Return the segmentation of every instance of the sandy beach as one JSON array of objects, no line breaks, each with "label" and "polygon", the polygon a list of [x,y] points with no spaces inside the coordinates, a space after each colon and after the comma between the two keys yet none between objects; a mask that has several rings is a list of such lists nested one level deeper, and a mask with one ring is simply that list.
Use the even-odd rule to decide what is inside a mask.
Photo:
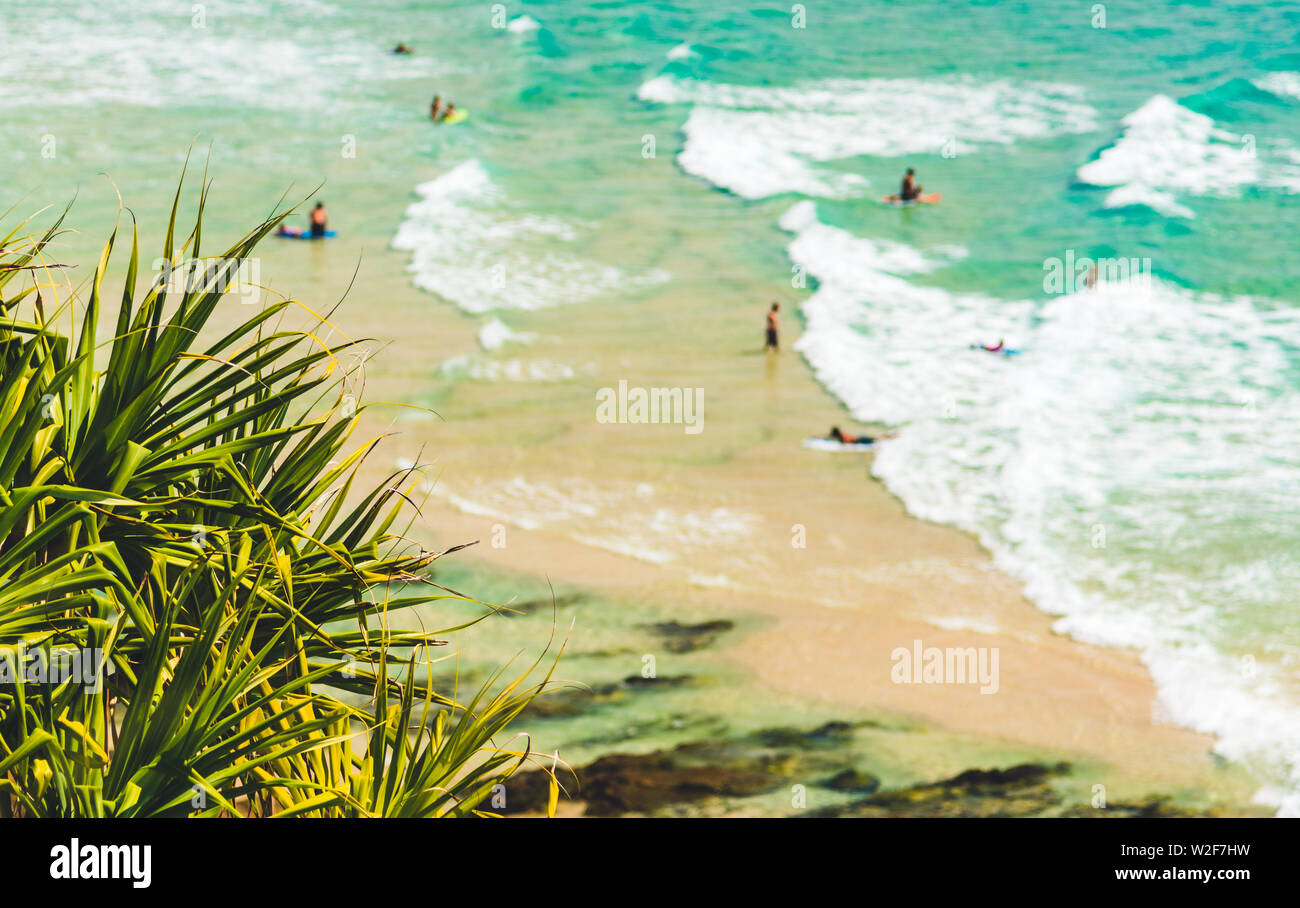
[{"label": "sandy beach", "polygon": [[[366,365],[348,385],[367,404],[355,440],[386,436],[363,470],[375,482],[418,460],[424,478],[410,485],[422,513],[410,532],[431,549],[479,543],[450,557],[487,575],[518,573],[625,602],[647,602],[700,617],[748,621],[746,633],[727,639],[714,655],[745,674],[755,696],[766,690],[848,716],[891,716],[929,730],[895,755],[913,781],[939,779],[973,765],[1009,764],[1023,759],[1068,760],[1079,770],[1078,795],[1086,801],[1088,778],[1118,799],[1168,795],[1233,814],[1268,815],[1269,809],[1251,802],[1259,784],[1246,769],[1215,756],[1213,738],[1170,723],[1158,707],[1156,687],[1135,651],[1084,644],[1060,633],[970,535],[914,518],[870,473],[873,454],[811,451],[800,443],[837,425],[854,432],[909,431],[907,426],[862,426],[818,383],[798,351],[800,290],[757,295],[755,287],[781,287],[789,262],[772,255],[769,273],[729,272],[727,238],[686,231],[661,260],[667,271],[697,269],[702,259],[720,263],[711,281],[652,284],[636,301],[474,315],[411,285],[406,254],[389,248],[380,227],[399,218],[405,200],[393,197],[369,213],[375,227],[324,248],[265,240],[262,267],[272,292],[287,292],[322,313],[356,280],[332,318],[332,341],[355,338]],[[920,646],[998,651],[997,692],[968,683],[900,684],[891,680],[891,652]],[[697,392],[703,404],[698,433],[681,423],[623,424],[597,420],[598,392],[620,384]],[[762,352],[763,318],[773,297],[783,303],[782,351]],[[617,258],[631,231],[602,233],[600,254]],[[533,656],[547,645],[541,634],[511,643]],[[217,318],[227,328],[249,314],[233,304]],[[581,665],[561,665],[560,677],[586,684]],[[493,346],[494,321],[515,338]],[[308,325],[306,314],[285,324]]]},{"label": "sandy beach", "polygon": [[[335,25],[292,68],[317,73],[291,103],[279,74],[259,70],[193,100],[169,77],[193,64],[183,53],[158,63],[159,117],[125,72],[97,88],[109,103],[89,122],[75,81],[57,91],[56,154],[41,161],[52,199],[107,171],[138,218],[146,264],[157,249],[183,156],[174,123],[213,141],[203,254],[212,255],[284,198],[325,202],[334,238],[318,244],[267,238],[257,253],[262,282],[332,320],[323,340],[365,339],[340,362],[365,409],[355,441],[388,435],[364,465],[370,480],[421,462],[415,536],[437,550],[476,541],[444,563],[469,594],[537,599],[547,582],[583,599],[574,634],[600,629],[566,657],[565,680],[620,692],[571,722],[538,726],[591,761],[603,752],[675,748],[692,722],[786,723],[802,703],[822,721],[880,716],[920,729],[881,778],[914,782],[1018,760],[1070,762],[1076,802],[1095,784],[1129,801],[1154,793],[1235,813],[1289,813],[1296,774],[1293,501],[1283,493],[1295,475],[1293,280],[1268,249],[1296,184],[1290,63],[1260,58],[1229,79],[1196,48],[1217,26],[1175,20],[1188,57],[1174,80],[1151,34],[1136,53],[1062,12],[994,12],[979,4],[954,13],[959,35],[980,28],[1009,42],[954,75],[937,34],[924,49],[881,45],[879,67],[862,67],[856,10],[828,7],[812,55],[796,30],[766,9],[721,11],[690,25],[658,10],[599,9],[487,28],[466,10],[448,10],[407,56],[388,53],[405,13],[339,11]],[[93,263],[117,213],[117,194],[101,182],[81,194],[61,256]],[[476,665],[544,648],[548,629],[523,621],[453,641]],[[1108,256],[1137,265],[1138,284],[1106,279],[1094,290],[1046,286],[1044,268]],[[900,658],[929,653],[998,661],[992,685],[943,672],[900,682]],[[683,668],[653,626],[674,621],[731,623]],[[601,400],[653,393],[691,405],[648,424],[601,410]],[[259,49],[272,32],[285,48],[304,42],[270,9],[223,27]],[[848,433],[898,433],[869,452],[812,451],[802,442],[837,425]],[[909,166],[943,202],[904,210],[879,203]],[[676,693],[632,697],[641,660],[620,661],[623,650],[657,656]],[[431,125],[426,111],[436,91],[470,112],[459,124]],[[764,315],[781,303],[782,351],[763,353]],[[208,330],[226,330],[256,310],[233,300]],[[1233,137],[1274,135],[1259,157],[1239,158]],[[25,107],[14,114],[28,133],[45,136],[46,123]],[[316,65],[337,51],[352,83]],[[1002,339],[1018,355],[1001,357],[970,348]],[[122,120],[137,132],[130,149],[112,144]],[[881,9],[892,29],[911,27],[909,12]],[[1056,53],[1063,28],[1079,29],[1069,53]],[[842,752],[864,765],[879,742]],[[1025,190],[1051,204],[1015,204]]]},{"label": "sandy beach", "polygon": [[[257,891],[379,893],[406,868],[434,866],[413,820],[468,818],[456,838],[521,878],[589,888],[593,869],[633,878],[712,848],[715,827],[646,820],[964,819],[1002,823],[872,823],[832,837],[874,883],[971,897],[1181,881],[1229,893],[1288,874],[1279,818],[1300,817],[1300,211],[1300,12],[1295,0],[1066,4],[939,0],[490,3],[431,0],[103,4],[50,0],[6,9],[1,158],[9,164],[0,260],[0,819],[47,822],[0,825],[17,875],[39,885],[192,891],[196,874],[228,874],[230,846],[276,859]],[[760,852],[819,869],[842,861],[806,824],[746,825]],[[481,896],[473,860],[437,863]],[[392,873],[340,872],[377,854]],[[271,830],[260,819],[340,820]],[[563,853],[528,846],[544,828]],[[513,822],[630,818],[619,824]]]},{"label": "sandy beach", "polygon": [[[376,475],[421,456],[429,466],[416,533],[431,546],[480,543],[452,557],[488,570],[518,571],[617,597],[648,600],[722,618],[760,615],[759,626],[718,652],[765,688],[857,715],[895,714],[943,733],[1085,765],[1114,797],[1174,791],[1245,814],[1267,812],[1250,804],[1254,780],[1212,755],[1213,739],[1162,721],[1151,680],[1134,652],[1085,645],[1052,631],[1052,619],[1033,607],[971,537],[912,518],[869,473],[869,454],[826,454],[802,448],[800,439],[850,422],[790,348],[798,336],[798,320],[787,317],[780,355],[759,353],[764,300],[726,312],[668,292],[637,308],[585,308],[582,319],[567,318],[564,337],[545,337],[545,316],[517,313],[510,327],[540,335],[532,344],[474,357],[574,363],[580,374],[562,381],[460,382],[444,396],[412,395],[417,380],[476,347],[476,321],[391,278],[381,308],[356,298],[334,320],[342,330],[372,336],[385,348],[367,369],[365,399],[434,407],[441,418],[386,405],[368,411],[361,435],[392,433],[368,468]],[[681,425],[603,425],[595,419],[595,391],[622,380],[645,386],[673,385],[704,388],[704,431],[688,436]],[[926,646],[998,649],[1000,674],[996,693],[983,694],[972,684],[893,684],[890,652],[919,640]],[[936,777],[965,764],[931,743],[908,755],[919,778]],[[401,271],[392,252],[367,265],[376,276]],[[645,345],[619,343],[626,336],[647,338]],[[577,668],[560,675],[582,682]]]}]

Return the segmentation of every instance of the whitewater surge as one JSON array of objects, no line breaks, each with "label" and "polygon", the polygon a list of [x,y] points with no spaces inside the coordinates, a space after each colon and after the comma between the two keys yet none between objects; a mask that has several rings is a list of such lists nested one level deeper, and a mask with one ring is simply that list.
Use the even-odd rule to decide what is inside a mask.
[{"label": "whitewater surge", "polygon": [[725,546],[753,535],[762,523],[761,515],[722,506],[704,510],[684,510],[667,507],[644,507],[656,494],[653,486],[644,482],[633,488],[621,483],[601,485],[575,478],[550,483],[536,482],[517,476],[511,479],[470,482],[453,491],[446,482],[425,484],[424,489],[444,499],[462,512],[530,530],[545,528],[562,532],[578,542],[656,564],[668,564],[697,552]]},{"label": "whitewater surge", "polygon": [[1166,216],[1192,218],[1195,212],[1178,201],[1178,195],[1236,197],[1244,186],[1257,184],[1295,191],[1300,173],[1294,164],[1262,159],[1264,152],[1251,136],[1239,135],[1217,126],[1212,118],[1188,109],[1165,95],[1156,95],[1121,121],[1123,132],[1119,140],[1077,171],[1079,180],[1096,186],[1115,187],[1105,200],[1105,207],[1145,206]]},{"label": "whitewater surge", "polygon": [[[131,11],[140,15],[128,18],[115,4],[78,5],[74,14],[57,15],[48,7],[6,11],[7,51],[0,60],[0,101],[6,109],[26,107],[83,109],[111,105],[151,108],[218,104],[240,110],[299,112],[305,109],[360,109],[365,105],[357,87],[409,80],[426,80],[455,70],[430,57],[399,58],[375,52],[372,42],[338,27],[285,35],[267,22],[283,25],[283,14],[250,3],[231,16],[211,10],[191,28],[190,6],[179,19],[175,5],[155,0],[135,0]],[[339,19],[339,11],[331,4],[308,2],[298,9],[317,20]],[[341,71],[350,74],[345,81],[336,77]],[[69,60],[76,60],[75,72],[69,69]]]},{"label": "whitewater surge", "polygon": [[509,21],[507,25],[507,30],[514,34],[526,34],[537,31],[541,28],[541,23],[530,15],[524,14]]},{"label": "whitewater surge", "polygon": [[502,348],[508,344],[515,344],[526,345],[531,343],[537,338],[535,334],[527,332],[516,332],[498,318],[494,317],[481,327],[477,336],[480,346],[486,351],[494,351]]},{"label": "whitewater surge", "polygon": [[476,314],[498,309],[536,309],[626,292],[667,279],[660,271],[635,276],[615,267],[556,252],[556,241],[573,244],[581,237],[578,227],[560,218],[527,212],[512,204],[479,161],[471,158],[436,179],[416,187],[421,200],[410,205],[393,241],[393,248],[412,252],[411,270],[415,284],[457,304],[464,311]]},{"label": "whitewater surge", "polygon": [[[1300,813],[1300,694],[1290,679],[1297,653],[1283,616],[1293,609],[1300,547],[1300,396],[1287,382],[1299,365],[1300,311],[1271,301],[1197,294],[1161,281],[1121,283],[1045,300],[1010,301],[924,286],[924,276],[951,260],[952,254],[862,238],[820,222],[810,201],[787,211],[781,225],[794,234],[788,253],[819,282],[803,306],[807,328],[797,346],[821,381],[862,420],[904,425],[900,435],[877,453],[873,470],[916,516],[974,532],[1001,568],[1025,582],[1027,594],[1046,611],[1061,616],[1057,629],[1093,643],[1138,647],[1158,686],[1163,709],[1178,724],[1218,735],[1221,754],[1244,763],[1277,786],[1261,794],[1287,814]],[[1024,353],[1009,359],[967,349],[969,343],[1002,339]],[[1259,541],[1264,527],[1275,534],[1266,545]]]},{"label": "whitewater surge", "polygon": [[868,183],[862,176],[825,168],[824,163],[858,155],[899,156],[917,153],[961,154],[1021,140],[1094,129],[1096,112],[1084,102],[1079,87],[965,79],[895,79],[827,80],[789,88],[754,87],[675,78],[663,74],[640,85],[639,99],[662,104],[685,103],[693,105],[683,128],[687,140],[678,161],[685,170],[745,198],[759,198],[789,192],[836,198],[860,195]]},{"label": "whitewater surge", "polygon": [[1253,81],[1256,86],[1279,97],[1291,99],[1300,99],[1300,73],[1285,71],[1271,73]]},{"label": "whitewater surge", "polygon": [[530,359],[512,358],[501,360],[488,358],[477,354],[466,354],[445,360],[441,369],[443,375],[450,379],[464,379],[488,382],[555,382],[571,380],[580,375],[594,374],[594,364],[588,364],[580,369],[549,359]]}]

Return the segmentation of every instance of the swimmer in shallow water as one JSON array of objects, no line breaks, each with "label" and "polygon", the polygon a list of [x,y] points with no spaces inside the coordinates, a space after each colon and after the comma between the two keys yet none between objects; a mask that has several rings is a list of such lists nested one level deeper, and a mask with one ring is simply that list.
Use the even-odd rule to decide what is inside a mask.
[{"label": "swimmer in shallow water", "polygon": [[327,228],[328,217],[323,203],[318,202],[310,214],[310,235],[314,238],[324,238]]},{"label": "swimmer in shallow water", "polygon": [[779,315],[779,303],[773,301],[766,318],[765,345],[764,349],[779,352],[780,348],[779,337],[780,326]]}]

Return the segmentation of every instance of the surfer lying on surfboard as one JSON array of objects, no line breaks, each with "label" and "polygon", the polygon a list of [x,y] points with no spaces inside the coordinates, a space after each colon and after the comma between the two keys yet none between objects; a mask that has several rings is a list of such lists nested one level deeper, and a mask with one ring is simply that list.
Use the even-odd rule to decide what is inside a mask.
[{"label": "surfer lying on surfboard", "polygon": [[847,434],[842,432],[838,426],[833,426],[830,430],[827,437],[842,444],[850,445],[855,444],[872,444],[879,440],[894,437],[894,433],[887,433],[880,436],[858,435]]}]

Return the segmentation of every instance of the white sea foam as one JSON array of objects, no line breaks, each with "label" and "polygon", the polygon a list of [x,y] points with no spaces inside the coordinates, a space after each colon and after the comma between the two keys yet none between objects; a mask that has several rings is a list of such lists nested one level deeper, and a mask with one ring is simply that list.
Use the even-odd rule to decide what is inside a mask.
[{"label": "white sea foam", "polygon": [[[1153,673],[1165,714],[1181,724],[1218,735],[1221,754],[1245,762],[1276,783],[1280,813],[1300,813],[1300,692],[1286,663],[1299,644],[1292,621],[1300,572],[1300,509],[1292,490],[1300,486],[1300,399],[1288,381],[1299,367],[1300,310],[1264,300],[1198,294],[1160,281],[1104,284],[1091,291],[1039,300],[1008,301],[921,285],[920,276],[943,265],[948,256],[857,237],[817,221],[806,204],[782,220],[795,233],[789,252],[820,284],[802,308],[808,325],[798,345],[817,375],[861,420],[905,424],[899,436],[879,448],[872,469],[917,516],[975,532],[1002,568],[1023,581],[1029,597],[1059,618],[1058,629],[1090,642],[1137,647]],[[1024,352],[1010,359],[967,350],[967,343],[1001,337]]]},{"label": "white sea foam", "polygon": [[517,332],[513,330],[498,318],[494,317],[481,327],[478,333],[478,341],[484,350],[493,351],[500,349],[508,344],[517,344],[524,345],[532,343],[536,338],[535,334],[527,332]]},{"label": "white sea foam", "polygon": [[536,309],[618,293],[667,279],[661,271],[633,276],[616,267],[595,263],[556,251],[556,240],[566,244],[580,239],[579,228],[560,218],[523,211],[509,201],[479,161],[471,159],[416,189],[421,198],[410,206],[393,242],[394,248],[411,251],[413,283],[456,303],[467,312],[481,313],[496,309]]},{"label": "white sea foam", "polygon": [[505,481],[464,481],[454,490],[445,480],[430,485],[429,490],[434,494],[447,500],[461,511],[478,516],[488,517],[526,529],[537,529],[578,519],[596,517],[606,508],[609,495],[587,481],[577,479],[550,484],[530,481],[520,475]]},{"label": "white sea foam", "polygon": [[477,381],[542,382],[553,382],[570,380],[581,374],[594,374],[594,365],[590,364],[580,369],[549,359],[523,359],[519,358],[497,359],[477,354],[466,354],[449,359],[443,363],[442,372],[447,378],[463,378]]},{"label": "white sea foam", "polygon": [[1284,71],[1274,72],[1253,81],[1256,86],[1279,97],[1294,99],[1300,99],[1300,73]]},{"label": "white sea foam", "polygon": [[1095,111],[1081,100],[1081,90],[1072,86],[984,82],[967,79],[893,79],[833,80],[786,88],[752,87],[660,76],[643,83],[637,97],[655,103],[689,103],[693,107],[683,127],[687,140],[678,161],[685,170],[744,197],[755,198],[789,192],[838,198],[860,194],[868,183],[861,175],[829,169],[825,163],[860,155],[895,156],[925,152],[971,152],[982,147],[1091,129],[1095,124]]},{"label": "white sea foam", "polygon": [[525,14],[517,17],[509,21],[507,25],[507,30],[515,34],[525,34],[533,32],[537,30],[541,27],[541,22],[529,15]]},{"label": "white sea foam", "polygon": [[684,42],[669,50],[666,54],[667,59],[672,60],[682,60],[700,56],[689,43]]},{"label": "white sea foam", "polygon": [[459,485],[454,489],[444,481],[426,488],[463,512],[497,520],[529,530],[546,529],[562,532],[578,542],[657,564],[666,564],[696,552],[731,545],[753,535],[763,519],[757,514],[726,507],[698,510],[646,505],[655,494],[651,485],[598,485],[583,479],[562,480],[554,483],[534,482],[518,476],[506,481],[486,480]]},{"label": "white sea foam", "polygon": [[1079,180],[1093,185],[1115,187],[1104,203],[1109,209],[1141,204],[1168,216],[1191,218],[1195,213],[1176,199],[1179,194],[1215,197],[1236,197],[1246,185],[1260,184],[1293,191],[1298,174],[1294,164],[1283,164],[1265,156],[1266,148],[1258,148],[1253,138],[1222,129],[1209,117],[1186,108],[1165,95],[1157,95],[1122,120],[1123,132],[1118,141],[1078,170]]},{"label": "white sea foam", "polygon": [[[87,108],[115,105],[154,107],[218,104],[235,109],[292,110],[346,109],[356,102],[357,87],[388,80],[423,79],[452,70],[431,56],[401,58],[377,52],[370,38],[333,22],[329,31],[289,26],[290,19],[261,5],[209,7],[201,21],[187,4],[183,11],[164,0],[132,0],[129,11],[116,4],[79,4],[62,15],[44,7],[6,12],[6,53],[0,57],[0,103],[6,107]],[[296,15],[315,20],[339,15],[333,4],[311,3]]]},{"label": "white sea foam", "polygon": [[1163,215],[1189,219],[1195,217],[1195,212],[1190,208],[1178,202],[1177,197],[1168,190],[1155,188],[1145,182],[1134,182],[1119,186],[1107,195],[1105,202],[1106,208],[1122,208],[1132,206],[1145,206]]},{"label": "white sea foam", "polygon": [[607,529],[598,532],[574,531],[573,539],[587,544],[661,564],[719,545],[728,545],[752,535],[762,519],[757,515],[723,507],[702,511],[686,511],[662,507],[650,511],[626,509],[606,514],[603,521]]}]

